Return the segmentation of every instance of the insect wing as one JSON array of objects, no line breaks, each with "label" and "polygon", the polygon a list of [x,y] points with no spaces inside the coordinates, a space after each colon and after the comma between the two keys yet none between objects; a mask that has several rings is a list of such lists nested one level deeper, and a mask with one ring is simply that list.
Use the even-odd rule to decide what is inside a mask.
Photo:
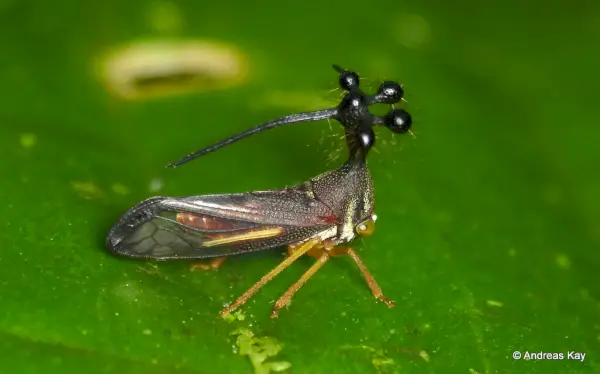
[{"label": "insect wing", "polygon": [[195,196],[182,198],[154,197],[140,203],[125,214],[110,230],[106,244],[113,253],[129,257],[160,259],[186,259],[225,256],[266,249],[300,241],[335,227],[332,212],[328,207],[300,191],[291,190],[266,191],[241,194]]}]

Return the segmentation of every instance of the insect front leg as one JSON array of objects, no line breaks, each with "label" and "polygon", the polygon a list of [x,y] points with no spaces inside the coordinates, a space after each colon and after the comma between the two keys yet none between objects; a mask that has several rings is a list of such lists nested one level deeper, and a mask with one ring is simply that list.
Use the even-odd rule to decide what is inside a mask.
[{"label": "insect front leg", "polygon": [[191,266],[190,270],[213,270],[217,269],[224,263],[227,258],[228,257],[218,257],[211,260],[211,261],[207,263],[203,263],[195,264]]},{"label": "insect front leg", "polygon": [[345,247],[336,247],[330,250],[337,256],[345,253],[354,261],[363,275],[371,291],[375,298],[386,304],[390,308],[395,306],[395,302],[392,300],[384,296],[380,286],[378,284],[373,276],[366,267],[354,249]]}]

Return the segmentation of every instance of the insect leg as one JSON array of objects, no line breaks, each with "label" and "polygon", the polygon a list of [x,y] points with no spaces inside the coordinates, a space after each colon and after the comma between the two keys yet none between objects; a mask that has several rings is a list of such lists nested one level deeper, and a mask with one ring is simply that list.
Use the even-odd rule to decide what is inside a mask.
[{"label": "insect leg", "polygon": [[313,275],[330,259],[330,255],[324,252],[311,267],[301,276],[299,280],[292,285],[276,302],[273,309],[271,314],[271,318],[275,318],[278,317],[278,310],[282,308],[287,305],[293,296],[310,278]]},{"label": "insect leg", "polygon": [[373,294],[377,299],[385,303],[390,308],[395,306],[395,302],[385,297],[380,287],[373,276],[368,270],[356,252],[351,248],[346,248],[346,252],[352,259],[357,265],[365,278],[367,283]]},{"label": "insect leg", "polygon": [[195,264],[191,266],[190,270],[213,270],[219,268],[224,262],[227,258],[228,257],[218,257],[213,259],[207,264],[208,263],[203,263]]},{"label": "insect leg", "polygon": [[264,276],[234,302],[225,308],[223,310],[220,315],[224,317],[228,314],[242,305],[258,291],[263,286],[271,280],[287,267],[317,244],[319,243],[319,239],[314,238],[309,240],[300,246],[289,256],[276,267]]},{"label": "insect leg", "polygon": [[[320,242],[322,243],[318,243],[314,246],[310,250],[306,252],[307,255],[316,258],[314,259],[319,259],[322,255],[327,242]],[[293,244],[289,244],[287,250],[288,256],[290,256],[297,250],[298,246],[298,245]]]}]

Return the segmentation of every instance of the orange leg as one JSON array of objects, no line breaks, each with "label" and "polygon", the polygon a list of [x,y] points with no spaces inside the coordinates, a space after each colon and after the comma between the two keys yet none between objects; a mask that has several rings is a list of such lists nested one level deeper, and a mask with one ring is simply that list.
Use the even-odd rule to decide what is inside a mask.
[{"label": "orange leg", "polygon": [[288,256],[290,256],[295,252],[298,247],[297,245],[290,244],[289,246],[288,244],[287,252]]},{"label": "orange leg", "polygon": [[[359,269],[362,273],[371,291],[376,298],[381,301],[385,303],[390,308],[395,306],[395,302],[385,297],[380,287],[373,276],[368,270],[356,252],[351,248],[343,248],[345,251],[352,259],[357,265]],[[341,248],[335,248],[340,250]]]},{"label": "orange leg", "polygon": [[[328,240],[323,242],[318,243],[312,248],[306,252],[307,255],[315,258],[315,259],[319,259],[322,255],[324,251],[322,250],[326,249],[330,254],[332,253],[328,250],[333,246],[329,244]],[[287,250],[288,256],[292,255],[297,249],[299,245],[292,244],[288,245],[288,249]]]},{"label": "orange leg", "polygon": [[195,264],[191,266],[191,270],[214,270],[220,267],[225,261],[227,257],[218,257],[213,259],[208,263],[209,264],[205,263]]},{"label": "orange leg", "polygon": [[318,239],[312,239],[295,248],[295,251],[277,266],[264,276],[234,302],[222,310],[221,317],[225,316],[245,303],[249,299],[263,286],[271,280],[300,257],[320,242]]},{"label": "orange leg", "polygon": [[313,265],[302,275],[300,279],[291,286],[276,302],[272,311],[271,318],[275,318],[278,317],[278,310],[286,306],[294,295],[310,278],[313,275],[330,259],[330,255],[325,252],[321,255]]}]

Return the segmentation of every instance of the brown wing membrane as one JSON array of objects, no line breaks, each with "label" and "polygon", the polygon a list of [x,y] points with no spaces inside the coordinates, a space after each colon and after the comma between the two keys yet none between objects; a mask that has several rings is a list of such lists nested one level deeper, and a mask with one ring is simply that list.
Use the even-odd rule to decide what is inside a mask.
[{"label": "brown wing membrane", "polygon": [[224,218],[264,224],[303,226],[311,226],[330,223],[337,221],[330,207],[310,196],[311,192],[307,191],[303,184],[297,187],[280,190],[262,191],[234,194],[222,194],[195,196],[180,198],[165,199],[165,203],[179,211],[187,211]]},{"label": "brown wing membrane", "polygon": [[[249,197],[242,195],[211,195],[181,198],[156,197],[143,201],[126,213],[110,230],[107,240],[108,247],[112,252],[129,257],[159,259],[194,259],[226,256],[275,247],[303,240],[335,226],[331,221],[331,214],[326,206],[321,206],[314,200],[293,206],[288,211],[286,201],[269,199],[268,194],[278,191],[268,191]],[[294,213],[307,216],[312,224],[294,225]],[[266,215],[265,209],[274,215]]]}]

